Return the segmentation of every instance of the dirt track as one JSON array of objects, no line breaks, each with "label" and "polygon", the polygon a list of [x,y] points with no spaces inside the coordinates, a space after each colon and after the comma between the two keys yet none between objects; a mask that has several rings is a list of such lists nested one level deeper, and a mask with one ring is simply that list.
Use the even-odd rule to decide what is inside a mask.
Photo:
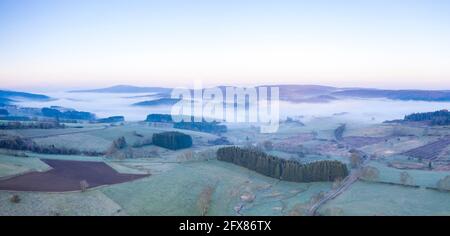
[{"label": "dirt track", "polygon": [[74,191],[81,190],[80,181],[86,180],[90,188],[105,185],[127,182],[145,177],[150,175],[125,174],[121,174],[116,171],[106,164],[102,162],[74,161],[60,160],[40,159],[52,168],[51,170],[44,172],[31,172],[4,180],[0,180],[0,190],[27,191],[54,192]]}]

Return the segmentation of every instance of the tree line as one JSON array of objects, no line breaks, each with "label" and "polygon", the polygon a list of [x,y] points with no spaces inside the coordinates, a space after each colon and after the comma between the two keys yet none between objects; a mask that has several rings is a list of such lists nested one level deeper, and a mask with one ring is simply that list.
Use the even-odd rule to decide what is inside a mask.
[{"label": "tree line", "polygon": [[0,130],[13,129],[48,129],[65,128],[65,125],[58,122],[20,122],[17,121],[13,122],[4,122],[0,123]]},{"label": "tree line", "polygon": [[95,120],[95,114],[88,112],[77,111],[75,110],[61,111],[57,109],[51,108],[42,108],[41,111],[42,115],[46,117],[51,117],[57,119],[61,119],[82,120]]},{"label": "tree line", "polygon": [[424,121],[430,123],[430,125],[450,125],[450,112],[447,110],[441,110],[439,111],[431,112],[419,113],[415,113],[405,116],[404,120],[407,121],[412,121],[419,122]]},{"label": "tree line", "polygon": [[217,159],[221,161],[229,162],[249,169],[270,177],[293,182],[309,182],[332,181],[345,178],[348,174],[348,170],[346,165],[338,161],[323,160],[305,164],[299,162],[295,160],[288,160],[267,154],[259,150],[247,149],[233,146],[235,147],[226,147],[218,149],[217,154]]},{"label": "tree line", "polygon": [[227,131],[227,126],[223,125],[222,124],[221,126],[219,122],[209,122],[204,121],[200,122],[180,122],[174,123],[174,128],[192,130],[202,132],[217,134],[226,133]]},{"label": "tree line", "polygon": [[37,144],[28,138],[24,138],[19,136],[9,136],[0,138],[0,148],[2,148],[14,150],[29,151],[37,153],[46,154],[70,155],[78,155],[95,156],[99,156],[104,155],[104,153],[95,151],[81,151],[77,149],[61,147],[57,147],[54,145],[42,146]]}]

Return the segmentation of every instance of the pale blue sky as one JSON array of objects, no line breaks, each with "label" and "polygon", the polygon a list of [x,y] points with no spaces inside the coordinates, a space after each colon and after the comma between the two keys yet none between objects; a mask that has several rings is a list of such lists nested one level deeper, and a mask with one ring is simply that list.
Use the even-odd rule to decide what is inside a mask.
[{"label": "pale blue sky", "polygon": [[179,0],[144,1],[80,0],[56,0],[52,1],[30,0],[0,0],[0,78],[3,88],[24,88],[95,87],[116,84],[155,85],[159,86],[192,85],[194,80],[201,80],[205,84],[265,84],[272,83],[321,84],[339,86],[362,86],[366,87],[450,89],[450,1],[426,0],[320,1],[205,0],[201,1]]}]

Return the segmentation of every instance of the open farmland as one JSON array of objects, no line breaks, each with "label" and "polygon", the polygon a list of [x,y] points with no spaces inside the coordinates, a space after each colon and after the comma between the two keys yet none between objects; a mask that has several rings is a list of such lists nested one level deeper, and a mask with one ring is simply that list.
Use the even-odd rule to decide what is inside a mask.
[{"label": "open farmland", "polygon": [[[14,215],[14,208],[18,215],[40,214],[45,215],[260,215],[305,215],[310,207],[335,187],[333,182],[291,183],[268,177],[235,165],[215,160],[215,151],[222,146],[211,145],[208,141],[218,139],[217,135],[148,124],[143,122],[126,122],[122,125],[112,126],[92,126],[73,129],[43,130],[38,133],[28,132],[32,140],[40,145],[54,145],[59,147],[103,151],[109,150],[114,141],[121,137],[125,139],[132,156],[128,158],[119,158],[112,156],[56,155],[19,151],[4,150],[0,158],[0,174],[5,177],[0,183],[0,200],[4,202],[0,209],[4,215]],[[391,203],[395,211],[377,207],[378,201],[365,196],[376,194],[366,190],[359,192],[359,188],[372,184],[380,191],[387,191],[391,188],[400,189],[398,197],[403,197],[418,190],[410,187],[402,187],[401,172],[407,172],[414,181],[411,185],[418,185],[424,188],[435,188],[438,181],[450,174],[445,171],[426,170],[428,165],[399,154],[440,140],[440,136],[424,135],[415,128],[406,127],[407,132],[397,136],[392,125],[347,125],[341,141],[335,140],[334,130],[345,122],[340,118],[322,118],[305,121],[303,125],[295,123],[281,123],[279,132],[272,134],[261,134],[258,127],[250,125],[231,126],[224,136],[234,144],[243,147],[252,146],[278,157],[307,163],[323,160],[335,160],[350,165],[351,157],[350,149],[356,149],[368,154],[377,154],[378,159],[368,162],[368,166],[377,168],[380,173],[378,178],[370,182],[359,181],[334,199],[319,207],[319,214],[341,215],[366,214],[370,215],[403,213],[407,214],[430,213],[424,209],[405,213],[396,205],[400,202]],[[178,131],[192,136],[193,146],[187,149],[169,150],[152,144],[136,145],[158,133],[167,131]],[[364,201],[359,198],[365,198],[368,204],[375,204],[368,210],[358,210],[343,200],[350,198],[358,206]],[[443,194],[434,190],[426,189],[422,199],[430,199]],[[23,200],[15,207],[7,198],[16,194]],[[85,192],[80,192],[82,179],[90,185]],[[71,203],[64,207],[64,199],[71,199]],[[25,209],[27,205],[36,203],[40,203]],[[63,167],[54,163],[66,163]],[[413,170],[414,165],[422,169]],[[17,192],[8,190],[28,190]],[[54,191],[74,191],[60,193]],[[422,204],[423,209],[429,205]],[[416,135],[408,135],[414,131]]]},{"label": "open farmland", "polygon": [[369,216],[395,216],[400,215],[407,216],[424,215],[429,216],[448,215],[450,211],[450,192],[442,192],[420,188],[414,188],[395,185],[390,185],[378,183],[364,182],[359,181],[351,186],[351,188],[335,199],[331,200],[319,210],[320,214],[325,215]]},{"label": "open farmland", "polygon": [[0,179],[4,179],[13,176],[24,173],[35,171],[41,172],[49,170],[51,168],[47,164],[38,159],[34,158],[19,157],[15,157],[2,154],[0,154]]},{"label": "open farmland", "polygon": [[374,144],[382,142],[388,139],[385,137],[372,137],[352,136],[348,136],[344,138],[343,137],[343,142],[347,145],[348,145],[352,148],[360,148],[365,146]]},{"label": "open farmland", "polygon": [[412,149],[403,153],[403,155],[409,156],[414,158],[428,160],[432,161],[437,159],[443,150],[449,145],[450,145],[450,137],[446,135],[446,137],[439,140],[435,142],[430,143],[423,146]]}]

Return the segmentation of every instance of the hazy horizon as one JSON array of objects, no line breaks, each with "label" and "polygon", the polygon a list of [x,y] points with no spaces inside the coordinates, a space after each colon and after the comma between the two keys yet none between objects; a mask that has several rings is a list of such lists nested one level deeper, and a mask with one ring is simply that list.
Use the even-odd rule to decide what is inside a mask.
[{"label": "hazy horizon", "polygon": [[[23,92],[40,93],[67,92],[83,90],[90,90],[101,89],[119,86],[147,87],[175,88],[178,86],[165,86],[154,84],[142,85],[128,84],[122,83],[124,84],[113,84],[101,86],[68,86],[54,87],[50,86],[42,87],[33,86],[31,87],[10,87],[0,86],[0,90],[15,91]],[[431,88],[431,89],[412,87],[380,87],[358,86],[337,86],[325,84],[308,84],[278,83],[254,84],[225,84],[209,85],[204,85],[205,88],[218,86],[249,87],[278,85],[282,86],[285,85],[289,85],[293,86],[297,85],[304,86],[319,86],[332,87],[344,89],[349,89],[353,88],[358,89],[368,89],[391,90],[415,90],[438,91],[449,91],[450,89],[449,87],[437,88],[435,89]],[[177,87],[193,88],[193,84],[181,85]]]},{"label": "hazy horizon", "polygon": [[430,1],[417,0],[373,1],[252,1],[181,1],[177,0],[163,1],[56,1],[52,0],[34,1],[25,0],[21,1],[1,0],[0,5],[0,77],[4,88],[23,90],[57,90],[107,87],[120,84],[169,87],[193,85],[194,80],[201,80],[205,86],[221,85],[278,84],[313,84],[340,87],[362,87],[396,89],[449,89],[450,75],[450,14],[450,2],[438,0]]}]

